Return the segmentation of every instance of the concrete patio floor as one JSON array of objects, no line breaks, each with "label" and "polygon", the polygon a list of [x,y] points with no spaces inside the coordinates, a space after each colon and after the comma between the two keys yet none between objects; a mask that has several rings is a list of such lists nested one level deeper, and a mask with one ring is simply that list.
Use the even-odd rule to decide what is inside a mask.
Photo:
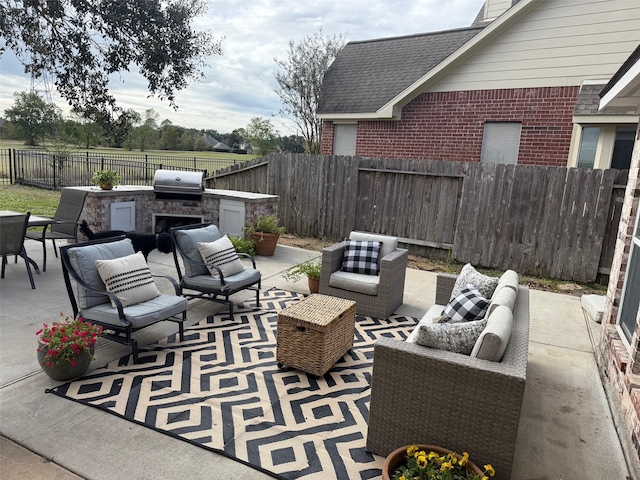
[{"label": "concrete patio floor", "polygon": [[[91,479],[213,479],[218,478],[265,479],[269,476],[225,457],[98,410],[45,393],[45,389],[57,385],[42,372],[36,360],[36,332],[42,324],[57,319],[59,312],[72,313],[63,282],[59,258],[55,258],[49,243],[47,271],[35,276],[36,290],[31,290],[23,263],[7,265],[5,278],[0,281],[0,474],[1,480],[53,478],[58,479],[86,478]],[[528,376],[517,440],[512,478],[518,480],[567,479],[630,479],[637,468],[635,459],[626,459],[614,425],[594,357],[589,328],[581,312],[578,297],[530,290],[531,323]],[[286,282],[281,275],[288,266],[320,255],[316,252],[278,245],[275,257],[255,257],[263,275],[263,289],[275,287],[307,293],[306,280],[295,283]],[[396,313],[420,317],[434,301],[436,274],[408,268],[404,303]],[[95,368],[130,352],[127,347],[100,339],[91,368]],[[168,322],[137,333],[140,346],[158,341],[175,331],[175,324]],[[153,251],[149,258],[150,270],[176,276],[172,256]],[[188,314],[188,326],[220,309],[210,302],[192,302]],[[40,243],[27,241],[27,252],[41,266],[42,252]],[[237,302],[247,298],[245,293],[234,296]]]}]

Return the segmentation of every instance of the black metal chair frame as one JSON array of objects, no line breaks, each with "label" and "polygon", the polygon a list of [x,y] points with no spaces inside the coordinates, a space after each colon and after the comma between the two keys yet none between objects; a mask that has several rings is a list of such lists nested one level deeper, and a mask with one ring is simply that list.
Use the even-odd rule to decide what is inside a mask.
[{"label": "black metal chair frame", "polygon": [[20,217],[24,217],[24,222],[21,237],[20,248],[10,252],[4,253],[3,251],[1,261],[2,262],[0,279],[5,277],[5,267],[8,261],[7,259],[7,255],[15,255],[17,264],[17,256],[22,257],[25,263],[28,276],[32,289],[36,288],[30,266],[32,263],[37,273],[39,273],[38,267],[33,260],[28,257],[24,244],[26,233],[31,212],[28,212],[24,215],[20,215]]},{"label": "black metal chair frame", "polygon": [[[62,190],[60,197],[60,202],[52,219],[56,221],[52,224],[48,232],[49,225],[42,226],[42,232],[27,232],[27,238],[42,243],[42,271],[47,272],[47,240],[51,240],[53,247],[53,252],[58,259],[58,251],[56,248],[56,240],[69,240],[78,241],[78,228],[80,216],[84,203],[84,198],[87,196],[87,192],[68,191]],[[74,215],[76,220],[68,220],[65,218],[59,220],[61,210],[67,213],[68,204],[72,203],[66,201],[69,196],[77,200],[81,198],[83,199],[82,205],[74,205],[77,210],[77,215]],[[57,231],[61,226],[64,230],[71,226],[72,233],[68,233],[61,231]]]},{"label": "black metal chair frame", "polygon": [[[71,248],[123,240],[125,236],[106,238],[85,242],[78,245],[68,245],[60,247],[60,253],[65,284],[72,307],[74,318],[77,318],[80,312],[73,289],[71,278],[76,281],[79,286],[89,292],[102,294],[107,296],[115,303],[122,326],[118,326],[110,323],[101,322],[90,318],[84,320],[103,326],[103,332],[101,336],[115,342],[132,347],[134,363],[138,363],[138,351],[137,340],[132,337],[132,333],[147,328],[150,324],[136,329],[127,319],[121,302],[115,294],[107,291],[93,289],[80,278],[71,264],[67,250]],[[182,312],[181,318],[169,317],[164,319],[178,323],[180,342],[184,341],[184,322],[186,318],[186,310]],[[172,276],[152,274],[153,277],[164,278],[171,282],[178,296],[182,295],[181,288]]]},{"label": "black metal chair frame", "polygon": [[[229,307],[229,317],[226,319],[234,319],[234,312],[233,303],[229,297],[234,294],[244,290],[251,290],[256,292],[256,305],[260,307],[259,297],[261,286],[261,278],[255,283],[235,289],[231,289],[225,282],[223,272],[215,265],[206,263],[200,258],[194,258],[186,254],[176,240],[175,232],[179,230],[186,230],[204,228],[212,224],[210,223],[197,224],[170,228],[170,234],[173,246],[173,255],[182,291],[182,295],[188,299],[193,299],[197,298],[215,302],[225,305]],[[178,252],[185,261],[185,259],[194,265],[198,265],[212,267],[217,271],[221,282],[224,287],[220,290],[202,291],[183,286],[183,274],[180,267]],[[244,253],[238,253],[238,256],[250,259],[254,269],[256,269],[255,259],[251,255]],[[198,291],[201,293],[193,294],[185,294],[184,289]],[[217,298],[221,296],[225,298]]]}]

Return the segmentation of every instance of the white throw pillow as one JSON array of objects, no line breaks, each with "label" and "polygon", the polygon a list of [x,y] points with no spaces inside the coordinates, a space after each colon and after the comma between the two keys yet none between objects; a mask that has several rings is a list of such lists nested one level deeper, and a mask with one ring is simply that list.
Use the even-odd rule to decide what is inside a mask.
[{"label": "white throw pillow", "polygon": [[424,324],[419,326],[416,338],[416,343],[420,345],[467,355],[471,353],[478,338],[487,324],[487,319],[477,321],[457,323],[446,323]]},{"label": "white throw pillow", "polygon": [[199,242],[198,249],[203,260],[206,264],[211,276],[217,277],[218,273],[216,269],[209,264],[213,264],[222,271],[223,276],[231,276],[243,271],[244,267],[237,254],[235,248],[229,238],[226,235],[215,241],[207,243]]},{"label": "white throw pillow", "polygon": [[462,269],[454,285],[450,299],[450,300],[456,297],[465,286],[470,283],[486,298],[490,299],[498,283],[498,278],[485,275],[478,272],[472,265],[468,263]]},{"label": "white throw pillow", "polygon": [[[119,299],[124,307],[134,305],[154,298],[161,295],[155,283],[142,253],[138,252],[128,256],[107,260],[96,260],[95,263],[100,277],[105,285],[107,291],[115,294]],[[112,307],[116,308],[115,302],[111,301]]]}]

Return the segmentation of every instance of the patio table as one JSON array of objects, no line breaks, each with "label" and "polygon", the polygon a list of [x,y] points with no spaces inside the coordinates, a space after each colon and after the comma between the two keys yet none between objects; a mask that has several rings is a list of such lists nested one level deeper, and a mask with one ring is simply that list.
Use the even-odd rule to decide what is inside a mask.
[{"label": "patio table", "polygon": [[[42,227],[47,228],[49,225],[57,223],[53,218],[35,215],[31,215],[28,222],[28,227]],[[24,215],[22,213],[10,210],[0,210],[0,217],[9,217],[13,216]],[[28,256],[29,263],[33,266],[36,273],[39,274],[40,272],[39,268],[36,262]]]}]

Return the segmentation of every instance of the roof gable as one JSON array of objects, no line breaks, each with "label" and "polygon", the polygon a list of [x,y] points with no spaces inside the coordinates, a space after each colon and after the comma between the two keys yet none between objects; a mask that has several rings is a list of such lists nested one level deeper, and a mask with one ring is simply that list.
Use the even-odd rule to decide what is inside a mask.
[{"label": "roof gable", "polygon": [[374,112],[396,95],[419,79],[479,33],[485,28],[481,26],[439,32],[348,43],[334,61],[325,74],[317,113],[357,113]]}]

